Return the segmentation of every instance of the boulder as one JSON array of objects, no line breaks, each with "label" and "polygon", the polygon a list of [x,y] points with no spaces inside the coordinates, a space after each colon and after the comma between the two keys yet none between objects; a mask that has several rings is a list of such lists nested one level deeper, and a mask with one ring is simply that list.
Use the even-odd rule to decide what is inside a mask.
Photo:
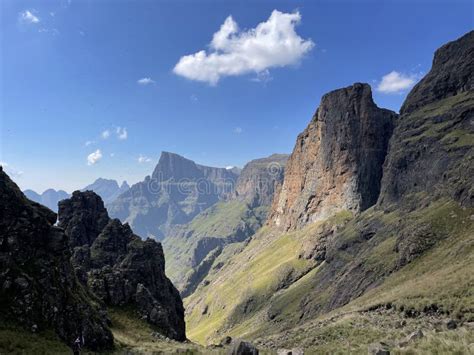
[{"label": "boulder", "polygon": [[258,355],[259,353],[258,349],[255,346],[248,342],[244,341],[240,339],[236,339],[234,340],[233,340],[227,353],[229,355]]}]

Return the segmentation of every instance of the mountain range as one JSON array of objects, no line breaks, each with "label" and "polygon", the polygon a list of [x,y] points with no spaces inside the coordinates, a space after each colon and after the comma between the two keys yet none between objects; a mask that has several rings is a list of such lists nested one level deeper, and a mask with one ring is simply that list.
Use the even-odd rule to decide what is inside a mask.
[{"label": "mountain range", "polygon": [[59,203],[59,216],[37,203],[29,200],[0,168],[0,283],[1,287],[0,350],[29,338],[21,347],[42,346],[52,352],[61,352],[63,344],[71,345],[78,333],[85,335],[85,346],[91,350],[146,353],[161,352],[256,354],[260,351],[272,354],[361,353],[378,354],[403,353],[471,353],[474,326],[474,30],[436,50],[430,72],[411,90],[398,113],[376,106],[369,84],[359,83],[325,93],[304,131],[297,137],[291,155],[276,154],[248,162],[242,170],[206,167],[173,153],[163,152],[153,173],[107,203],[94,191],[78,191]]},{"label": "mountain range", "polygon": [[[95,182],[80,190],[85,191],[89,190],[95,192],[102,198],[105,203],[109,203],[113,201],[121,194],[130,188],[127,182],[125,181],[119,186],[116,180],[110,179],[98,178]],[[69,198],[71,195],[65,191],[61,190],[47,189],[41,194],[29,189],[23,191],[24,194],[31,200],[41,204],[56,212],[58,211],[58,205],[59,201]]]},{"label": "mountain range", "polygon": [[134,184],[127,192],[123,193],[114,201],[106,206],[112,216],[130,224],[134,231],[143,237],[152,237],[161,241],[175,226],[187,223],[200,213],[219,201],[227,198],[232,192],[237,178],[237,174],[233,170],[203,166],[181,156],[170,152],[162,152],[158,163],[151,176],[147,176],[144,181]]}]

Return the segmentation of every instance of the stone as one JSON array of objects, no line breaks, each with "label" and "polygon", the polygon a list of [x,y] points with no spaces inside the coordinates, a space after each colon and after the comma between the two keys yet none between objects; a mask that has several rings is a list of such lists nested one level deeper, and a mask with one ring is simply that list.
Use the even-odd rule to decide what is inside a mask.
[{"label": "stone", "polygon": [[375,343],[368,346],[368,354],[371,355],[390,355],[390,352],[387,345],[382,343]]},{"label": "stone", "polygon": [[230,345],[232,342],[232,337],[228,336],[225,336],[222,340],[220,344],[225,345]]},{"label": "stone", "polygon": [[446,324],[446,328],[449,330],[453,330],[457,328],[457,322],[455,320],[451,319],[450,319],[444,324]]},{"label": "stone", "polygon": [[237,339],[233,340],[227,353],[229,355],[258,355],[259,351],[255,346],[248,342],[244,341],[240,339]]},{"label": "stone", "polygon": [[304,355],[304,353],[303,349],[299,348],[295,348],[291,349],[278,349],[277,351],[277,355]]}]

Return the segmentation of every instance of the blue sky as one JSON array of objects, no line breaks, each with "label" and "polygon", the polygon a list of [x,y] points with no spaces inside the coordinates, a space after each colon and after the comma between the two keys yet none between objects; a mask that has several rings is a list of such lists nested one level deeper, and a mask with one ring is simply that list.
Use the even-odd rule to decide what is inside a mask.
[{"label": "blue sky", "polygon": [[[73,0],[23,1],[3,0],[1,4],[1,77],[0,160],[21,188],[32,188],[40,192],[49,187],[71,190],[83,187],[99,177],[137,182],[152,172],[162,150],[176,152],[200,163],[215,166],[242,166],[249,160],[279,152],[291,152],[297,135],[305,128],[325,92],[357,82],[367,82],[372,85],[376,104],[398,111],[410,86],[429,70],[434,50],[446,42],[455,39],[473,28],[473,6],[471,1],[122,1],[85,1]],[[260,25],[260,31],[248,31]]]}]

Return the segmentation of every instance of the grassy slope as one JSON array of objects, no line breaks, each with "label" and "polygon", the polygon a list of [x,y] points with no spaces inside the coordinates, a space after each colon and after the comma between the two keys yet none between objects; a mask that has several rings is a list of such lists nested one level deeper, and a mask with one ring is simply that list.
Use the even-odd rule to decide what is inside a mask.
[{"label": "grassy slope", "polygon": [[[263,209],[250,210],[248,206],[245,202],[236,200],[219,202],[195,217],[185,228],[185,232],[179,236],[171,235],[163,241],[163,245],[166,257],[166,273],[176,286],[181,286],[186,276],[192,269],[191,260],[193,253],[198,241],[204,237],[220,238],[225,240],[233,236],[240,225],[245,224],[255,229],[259,227],[261,222],[259,220],[265,212]],[[189,232],[190,236],[186,236]]]},{"label": "grassy slope", "polygon": [[1,322],[0,329],[0,354],[69,354],[72,350],[64,344],[52,330],[45,331],[38,333],[32,333],[21,327]]},{"label": "grassy slope", "polygon": [[[269,334],[283,331],[288,340],[282,341],[285,337],[278,335],[274,346],[313,346],[304,340],[321,337],[326,339],[325,347],[336,349],[351,340],[366,350],[365,344],[382,339],[393,333],[392,340],[403,336],[406,329],[396,333],[390,325],[368,327],[352,333],[350,322],[360,322],[360,313],[380,304],[392,303],[399,310],[415,310],[423,313],[425,307],[435,304],[443,312],[440,317],[461,317],[465,320],[473,320],[474,300],[474,232],[474,209],[464,209],[449,201],[441,201],[420,211],[415,212],[407,222],[407,228],[414,228],[418,225],[428,223],[437,231],[450,235],[434,248],[400,270],[389,274],[383,284],[370,290],[344,307],[322,315],[317,320],[346,313],[353,314],[347,324],[339,321],[331,325],[345,334],[338,337],[337,332],[330,336],[329,330],[311,326],[313,320],[300,320],[302,310],[301,305],[309,296],[315,302],[322,304],[328,301],[334,289],[320,290],[315,294],[315,286],[324,264],[316,267],[309,261],[298,259],[298,252],[305,237],[314,233],[317,226],[311,226],[298,233],[271,236],[271,231],[264,228],[241,253],[234,256],[221,272],[216,275],[209,286],[201,288],[185,302],[188,308],[187,325],[190,339],[203,343],[209,343],[217,341],[226,334],[261,340],[263,345],[269,345],[265,341]],[[357,254],[357,259],[372,270],[394,268],[397,256],[394,246],[394,238],[389,235],[384,237],[376,235],[371,241],[372,245]],[[369,218],[383,219],[386,224],[382,230],[384,235],[400,217],[395,213],[385,215],[370,209],[368,212],[347,224],[339,234],[351,239],[354,225]],[[275,287],[279,282],[279,271],[292,267],[303,272],[310,271],[287,288],[275,292]],[[267,316],[269,311],[278,315],[271,322]],[[288,330],[299,326],[303,327],[297,332]],[[208,309],[206,314],[201,314],[205,304]],[[352,258],[348,254],[340,257]],[[347,251],[338,251],[344,255]]]},{"label": "grassy slope", "polygon": [[[209,275],[208,280],[211,284],[207,286],[201,286],[195,294],[186,299],[188,333],[188,337],[193,340],[202,343],[216,342],[224,335],[222,331],[218,334],[215,330],[224,330],[226,334],[235,335],[243,335],[250,329],[255,329],[255,324],[250,324],[253,320],[249,320],[248,314],[257,314],[261,307],[268,303],[268,299],[278,292],[281,285],[288,275],[293,275],[293,280],[301,277],[314,267],[314,262],[299,257],[302,246],[306,239],[318,231],[324,223],[318,223],[298,232],[276,235],[266,227],[262,228],[242,251],[229,259],[223,268],[214,273]],[[330,220],[329,224],[342,224],[351,214],[343,213]],[[208,311],[203,314],[206,307]],[[228,326],[230,322],[234,326]]]},{"label": "grassy slope", "polygon": [[[398,313],[409,310],[423,318],[423,311],[434,305],[439,309],[440,317],[452,317],[472,321],[474,310],[474,239],[474,209],[463,208],[447,197],[433,201],[430,192],[421,191],[404,197],[418,207],[408,212],[395,208],[389,213],[371,208],[350,221],[339,231],[329,251],[330,261],[317,266],[310,261],[298,258],[306,239],[317,239],[318,224],[290,234],[282,234],[265,228],[258,232],[246,247],[227,261],[221,270],[208,276],[209,285],[198,289],[192,296],[186,299],[188,332],[190,338],[201,343],[216,342],[226,334],[260,340],[265,345],[270,333],[277,334],[271,346],[308,344],[304,341],[327,331],[319,329],[315,334],[307,333],[313,320],[352,311],[352,317],[359,318],[361,312],[379,303],[394,303]],[[452,121],[439,118],[461,107],[468,108],[474,106],[474,92],[456,95],[426,106],[403,119],[414,122],[404,144],[419,148],[428,142],[440,142],[439,149],[452,153],[464,149],[464,153],[456,153],[457,170],[472,163],[472,148],[474,144],[474,135],[469,127],[453,126]],[[403,336],[401,332],[395,333],[387,317],[381,316],[382,329],[375,327],[358,332],[352,340],[361,344],[382,339],[393,331],[394,337]],[[413,235],[417,244],[429,243],[428,250],[406,265],[400,264],[400,243],[409,242]],[[304,276],[293,282],[288,288],[277,289],[282,277],[292,268]],[[426,350],[446,335],[446,343],[463,334],[444,334],[423,340]],[[342,335],[326,342],[335,349],[343,344]],[[367,230],[376,231],[367,241],[362,237]],[[287,336],[299,327],[298,336]],[[465,336],[470,339],[472,331]],[[284,341],[285,336],[292,340]]]}]

